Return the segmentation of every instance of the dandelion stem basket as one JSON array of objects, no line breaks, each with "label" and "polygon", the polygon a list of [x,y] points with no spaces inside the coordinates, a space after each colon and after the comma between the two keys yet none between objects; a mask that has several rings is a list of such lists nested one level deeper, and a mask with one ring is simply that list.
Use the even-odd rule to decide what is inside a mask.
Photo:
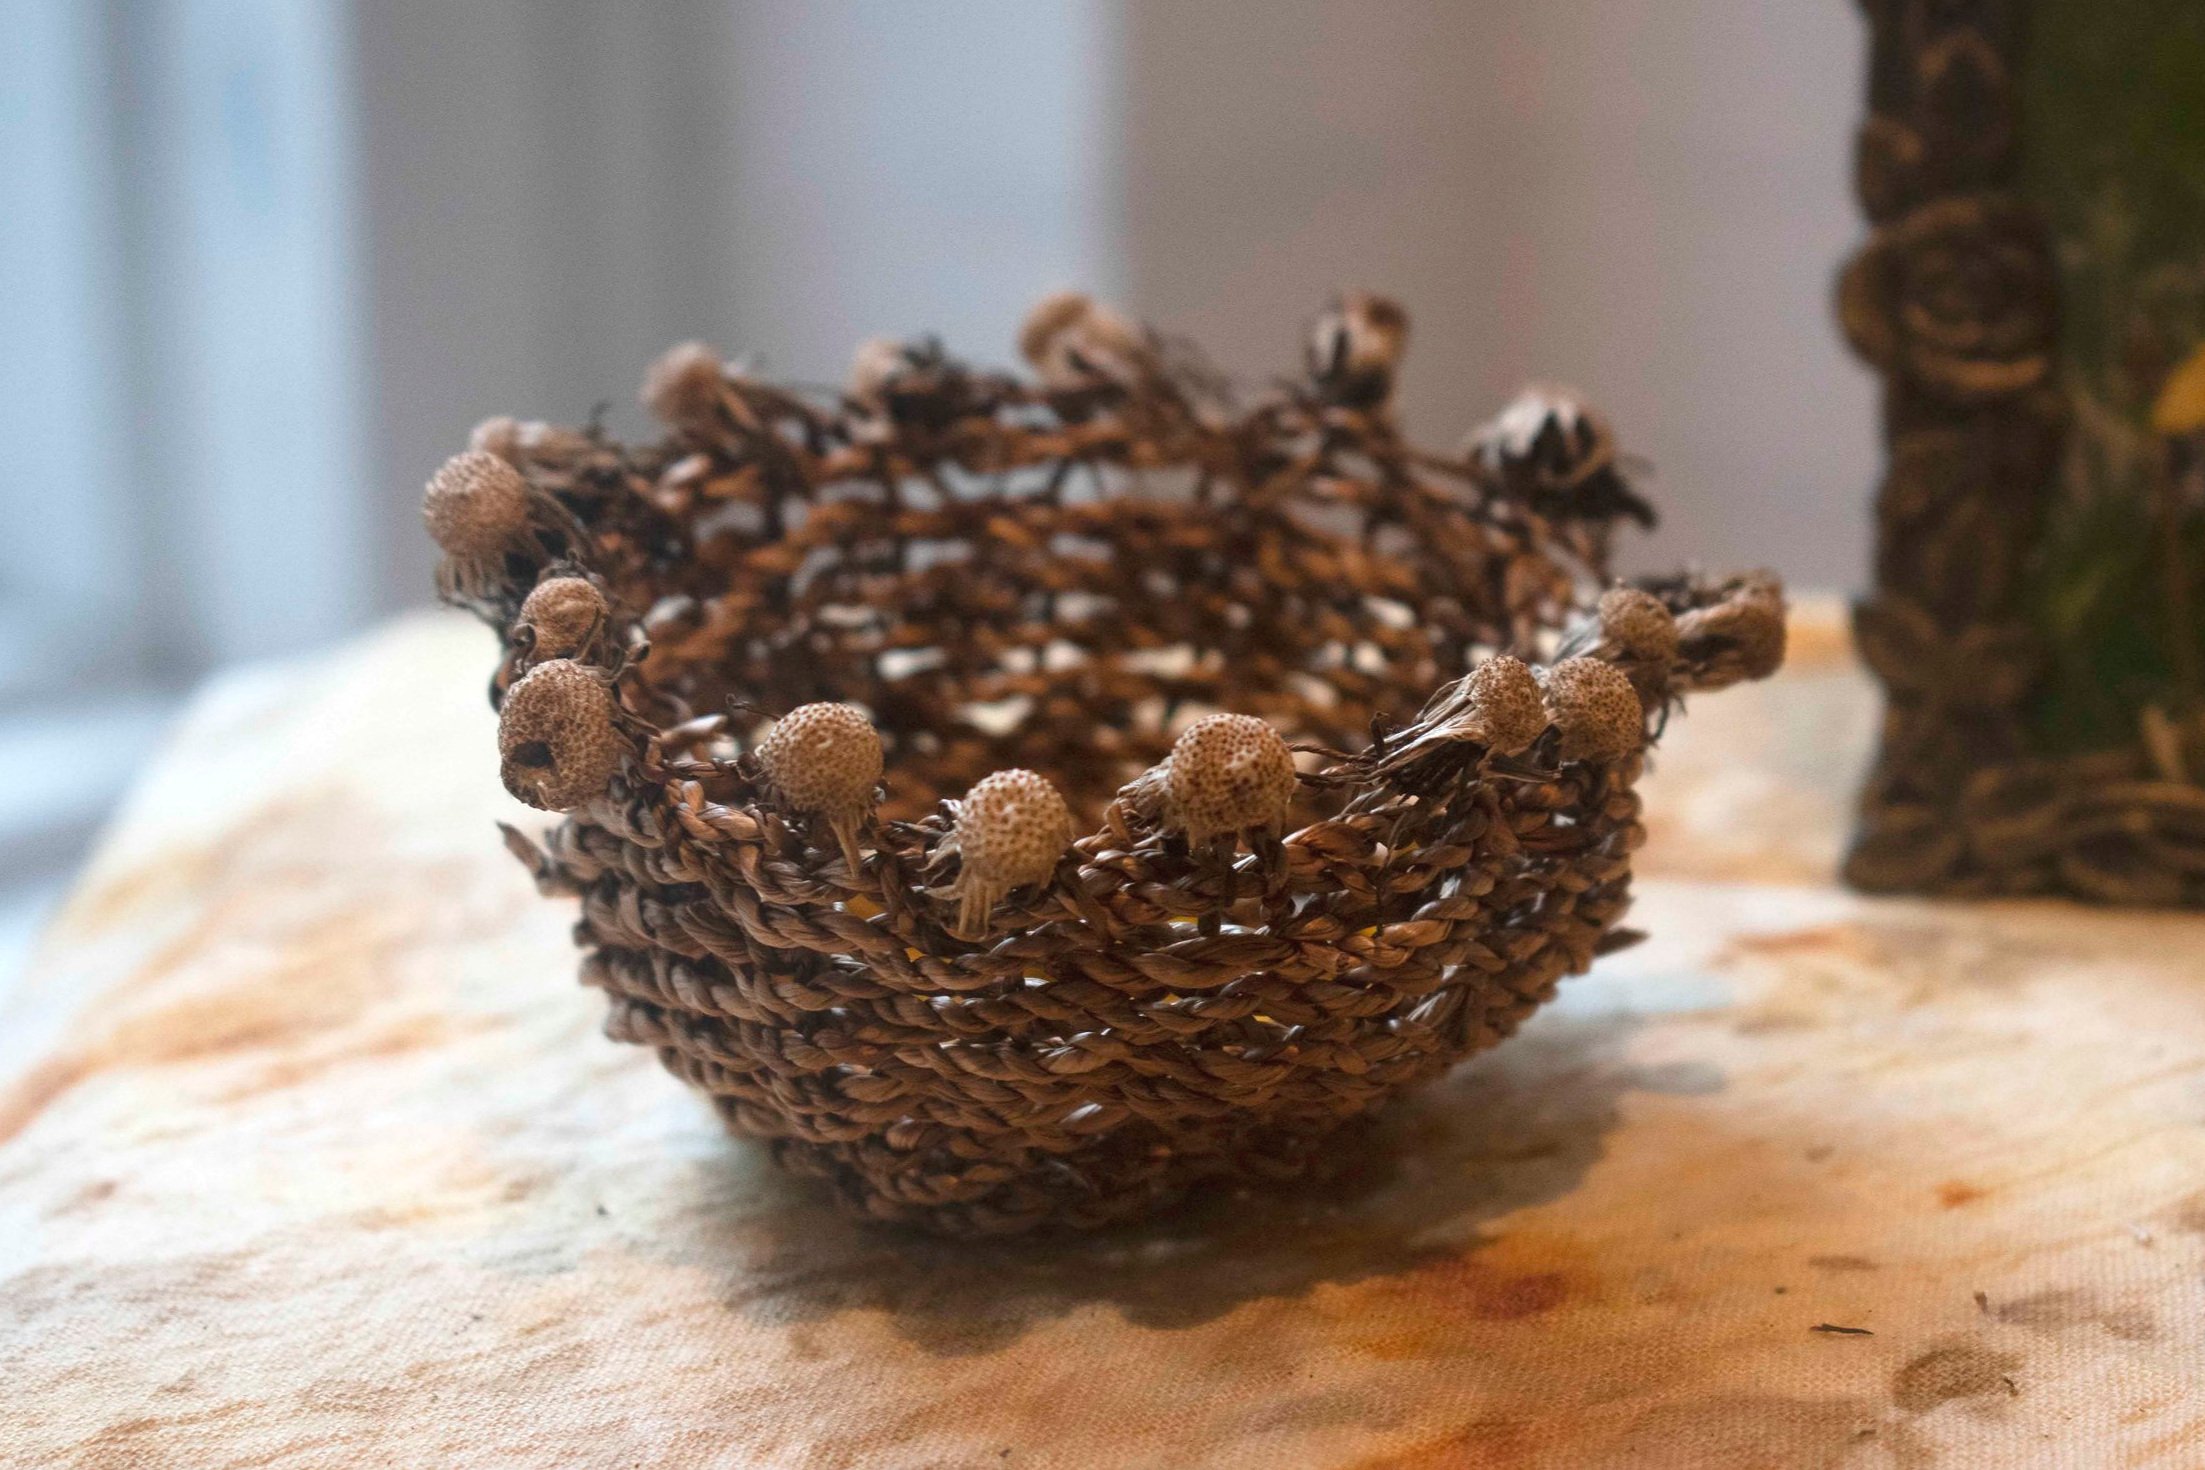
[{"label": "dandelion stem basket", "polygon": [[1451,454],[1405,443],[1390,407],[1407,321],[1382,297],[1345,296],[1310,328],[1302,372],[1240,399],[1185,346],[1069,293],[1040,303],[1021,334],[1027,374],[979,371],[926,342],[866,344],[840,392],[772,386],[688,345],[653,366],[643,396],[666,436],[628,447],[598,431],[492,419],[431,481],[423,509],[442,552],[440,590],[498,630],[499,759],[509,791],[565,819],[540,840],[506,832],[544,891],[579,898],[583,978],[610,999],[609,1034],[650,1048],[745,1134],[867,1216],[964,1235],[1101,1224],[1143,1214],[1213,1180],[1300,1174],[1339,1125],[1507,1036],[1570,975],[1621,944],[1645,750],[1685,695],[1769,674],[1783,657],[1783,596],[1766,575],[1609,581],[1609,544],[1621,521],[1651,522],[1601,419],[1562,389],[1532,389]]}]

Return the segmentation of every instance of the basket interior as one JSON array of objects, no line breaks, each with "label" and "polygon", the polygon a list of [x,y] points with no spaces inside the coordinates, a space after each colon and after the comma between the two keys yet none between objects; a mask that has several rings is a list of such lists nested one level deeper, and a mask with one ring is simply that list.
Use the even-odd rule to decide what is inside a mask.
[{"label": "basket interior", "polygon": [[912,820],[989,772],[1018,765],[1051,777],[1084,819],[1164,753],[1186,724],[1216,710],[1263,716],[1290,740],[1333,748],[1360,747],[1375,720],[1402,721],[1482,654],[1521,644],[1567,612],[1572,577],[1469,478],[1409,477],[1379,464],[1309,466],[1282,474],[1273,493],[1195,461],[1134,469],[1070,456],[1005,472],[843,478],[769,502],[728,500],[695,517],[692,553],[672,569],[612,590],[631,606],[679,609],[655,620],[645,678],[694,712],[736,706],[738,744],[793,706],[826,699],[864,706],[889,745],[888,818]]}]

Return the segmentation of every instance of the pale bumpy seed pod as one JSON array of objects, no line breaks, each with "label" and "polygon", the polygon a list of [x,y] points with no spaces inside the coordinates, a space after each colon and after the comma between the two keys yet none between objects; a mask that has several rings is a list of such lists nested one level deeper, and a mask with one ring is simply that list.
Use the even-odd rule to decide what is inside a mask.
[{"label": "pale bumpy seed pod", "polygon": [[1468,723],[1470,733],[1500,755],[1513,755],[1522,752],[1542,735],[1550,723],[1539,684],[1530,667],[1515,657],[1499,654],[1473,669],[1467,684],[1472,710]]},{"label": "pale bumpy seed pod", "polygon": [[1651,664],[1667,664],[1676,657],[1679,641],[1676,619],[1659,598],[1639,588],[1615,587],[1603,594],[1597,607],[1602,636],[1628,659]]},{"label": "pale bumpy seed pod", "polygon": [[1044,298],[1029,310],[1019,333],[1019,351],[1049,389],[1071,391],[1109,385],[1130,386],[1153,373],[1152,353],[1143,329],[1117,311],[1078,291],[1060,291]]},{"label": "pale bumpy seed pod", "polygon": [[1291,753],[1278,732],[1258,717],[1219,713],[1194,722],[1176,741],[1167,760],[1164,788],[1166,825],[1197,845],[1215,836],[1255,830],[1275,832],[1284,824],[1294,796],[1297,777]]},{"label": "pale bumpy seed pod", "polygon": [[430,534],[443,552],[437,571],[438,590],[446,597],[487,598],[502,595],[508,582],[507,554],[523,548],[533,535],[532,490],[512,464],[486,451],[468,450],[446,461],[426,484],[422,505],[423,517]]},{"label": "pale bumpy seed pod", "polygon": [[559,576],[540,582],[523,601],[516,627],[528,630],[531,659],[576,658],[592,649],[604,629],[608,615],[607,603],[598,588],[584,576]]},{"label": "pale bumpy seed pod", "polygon": [[500,709],[499,734],[501,776],[508,791],[519,800],[544,810],[568,810],[604,793],[620,764],[622,749],[612,692],[607,681],[594,670],[561,658],[538,665],[508,689]]},{"label": "pale bumpy seed pod", "polygon": [[727,390],[724,364],[718,354],[702,342],[686,342],[668,350],[648,368],[641,398],[646,409],[668,426],[687,433],[708,436],[721,425]]},{"label": "pale bumpy seed pod", "polygon": [[1314,321],[1304,349],[1311,377],[1331,400],[1353,407],[1367,408],[1379,406],[1390,397],[1407,344],[1408,320],[1406,312],[1392,299],[1363,291],[1344,294]]},{"label": "pale bumpy seed pod", "polygon": [[446,460],[425,486],[422,509],[429,533],[445,553],[454,559],[469,560],[499,556],[525,536],[529,527],[529,487],[512,464],[488,452],[471,449]]},{"label": "pale bumpy seed pod", "polygon": [[1600,659],[1580,657],[1561,661],[1546,672],[1544,693],[1547,713],[1560,733],[1560,754],[1564,760],[1613,760],[1636,751],[1644,740],[1644,711],[1638,695],[1622,670]]},{"label": "pale bumpy seed pod", "polygon": [[818,816],[826,822],[841,849],[853,882],[861,871],[859,837],[864,819],[871,809],[885,767],[880,735],[864,712],[848,704],[814,703],[794,709],[777,721],[756,749],[760,771],[773,797],[792,810]]},{"label": "pale bumpy seed pod", "polygon": [[988,914],[1010,889],[1047,881],[1074,835],[1071,812],[1053,783],[1030,770],[1012,769],[992,774],[972,787],[960,804],[953,834],[962,863],[955,890],[960,905],[955,930],[959,938],[976,939],[985,935]]}]

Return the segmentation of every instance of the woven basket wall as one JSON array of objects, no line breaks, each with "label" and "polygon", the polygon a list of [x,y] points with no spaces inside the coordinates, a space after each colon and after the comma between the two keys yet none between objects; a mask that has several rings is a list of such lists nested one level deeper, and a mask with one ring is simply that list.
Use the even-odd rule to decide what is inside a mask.
[{"label": "woven basket wall", "polygon": [[1769,578],[1674,578],[1606,592],[1608,543],[1618,519],[1649,521],[1598,418],[1559,390],[1530,391],[1456,454],[1423,453],[1401,440],[1388,404],[1407,326],[1383,299],[1346,297],[1312,328],[1305,374],[1237,404],[1189,352],[1078,296],[1038,306],[1021,341],[1031,377],[978,372],[923,344],[868,343],[841,394],[772,387],[691,346],[661,359],[644,392],[667,437],[626,447],[597,432],[493,419],[429,487],[442,590],[499,630],[502,771],[516,796],[567,815],[541,844],[507,831],[546,891],[579,896],[584,979],[608,995],[610,1035],[650,1047],[745,1133],[870,1216],[964,1234],[1110,1222],[1150,1210],[1208,1179],[1297,1174],[1337,1125],[1506,1036],[1569,975],[1621,942],[1644,748],[1684,693],[1768,674],[1782,658],[1782,596]]}]

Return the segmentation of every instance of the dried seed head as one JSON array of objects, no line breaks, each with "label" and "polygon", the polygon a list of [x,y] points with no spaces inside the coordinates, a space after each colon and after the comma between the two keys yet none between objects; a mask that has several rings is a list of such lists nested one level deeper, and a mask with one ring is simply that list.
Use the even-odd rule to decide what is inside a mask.
[{"label": "dried seed head", "polygon": [[537,420],[521,421],[506,415],[483,420],[470,433],[470,448],[493,454],[518,468],[564,466],[591,453],[597,446],[586,432]]},{"label": "dried seed head", "polygon": [[532,631],[531,656],[542,659],[575,657],[588,649],[603,627],[609,612],[604,597],[593,583],[581,576],[558,576],[539,583],[523,601],[517,624]]},{"label": "dried seed head", "polygon": [[523,538],[529,526],[529,487],[516,469],[502,458],[480,450],[468,450],[446,461],[428,481],[423,498],[423,516],[431,535],[447,555],[456,559],[475,560],[497,556]]},{"label": "dried seed head", "polygon": [[880,735],[862,710],[848,704],[816,703],[799,707],[778,720],[756,749],[761,772],[776,797],[794,811],[831,815],[861,813],[871,805],[885,765]]},{"label": "dried seed head", "polygon": [[1538,680],[1526,663],[1512,656],[1499,654],[1478,666],[1469,676],[1467,687],[1471,699],[1476,733],[1494,752],[1508,756],[1522,751],[1543,735],[1549,721]]},{"label": "dried seed head", "polygon": [[1048,388],[1072,390],[1110,384],[1128,385],[1146,375],[1151,355],[1146,336],[1139,326],[1115,310],[1077,291],[1060,291],[1044,298],[1027,313],[1019,334],[1020,352]]},{"label": "dried seed head", "polygon": [[1761,680],[1782,666],[1786,648],[1785,606],[1780,586],[1770,579],[1749,581],[1744,588],[1716,605],[1689,611],[1678,620],[1680,639],[1686,646],[1687,657],[1704,653],[1736,669],[1735,677]]},{"label": "dried seed head", "polygon": [[1785,609],[1781,591],[1772,585],[1755,588],[1751,595],[1736,600],[1728,605],[1734,608],[1732,634],[1739,644],[1742,661],[1748,678],[1759,679],[1772,675],[1782,666],[1787,644]]},{"label": "dried seed head", "polygon": [[1165,769],[1166,823],[1196,844],[1217,835],[1252,830],[1276,831],[1285,822],[1297,785],[1292,755],[1278,732],[1258,717],[1219,713],[1196,721],[1175,741]]},{"label": "dried seed head", "polygon": [[609,684],[593,670],[569,660],[555,659],[536,666],[509,689],[500,708],[499,739],[502,778],[508,791],[518,799],[543,810],[568,810],[604,793],[621,761],[622,743],[615,724],[615,707]]},{"label": "dried seed head", "polygon": [[1389,397],[1406,347],[1409,326],[1406,312],[1391,298],[1364,292],[1351,292],[1342,296],[1313,322],[1304,350],[1311,376],[1333,400],[1359,407],[1374,407]]},{"label": "dried seed head", "polygon": [[991,774],[970,789],[960,806],[953,832],[962,863],[956,891],[960,900],[957,933],[971,939],[983,934],[987,914],[1009,889],[1047,880],[1074,835],[1070,811],[1054,784],[1029,770],[1013,769]]},{"label": "dried seed head", "polygon": [[1546,712],[1561,732],[1560,753],[1565,760],[1604,760],[1620,758],[1637,750],[1644,739],[1644,709],[1627,676],[1613,665],[1599,659],[1580,657],[1563,660],[1545,673]]},{"label": "dried seed head", "polygon": [[476,425],[470,434],[470,445],[472,449],[489,453],[511,464],[519,465],[522,448],[523,425],[514,417],[501,415],[485,419]]},{"label": "dried seed head", "polygon": [[1468,445],[1474,457],[1496,472],[1525,474],[1543,484],[1571,484],[1614,461],[1614,437],[1605,420],[1588,406],[1575,388],[1558,384],[1536,383],[1525,386],[1496,417],[1473,432]]},{"label": "dried seed head", "polygon": [[1030,365],[1039,370],[1044,366],[1055,343],[1098,308],[1092,298],[1081,291],[1065,290],[1048,294],[1030,308],[1021,325],[1018,341],[1020,353]]},{"label": "dried seed head", "polygon": [[1676,620],[1661,599],[1639,588],[1615,587],[1603,594],[1598,605],[1598,616],[1603,635],[1631,659],[1647,663],[1667,663],[1676,657],[1679,641]]},{"label": "dried seed head", "polygon": [[939,431],[973,405],[974,382],[966,366],[949,357],[935,338],[900,340],[876,337],[862,345],[854,356],[845,395],[873,421],[860,430],[862,436],[874,436],[883,431],[876,416],[884,410],[886,419]]},{"label": "dried seed head", "polygon": [[910,366],[906,345],[900,340],[887,337],[874,337],[863,342],[854,354],[847,384],[850,397],[863,401],[875,400],[883,396],[892,382]]},{"label": "dried seed head", "polygon": [[1046,879],[1074,835],[1070,810],[1052,782],[1038,774],[1021,768],[994,773],[976,784],[962,801],[955,828],[964,871],[1009,888]]},{"label": "dried seed head", "polygon": [[725,368],[718,354],[702,342],[689,342],[674,346],[649,367],[641,396],[644,406],[657,418],[676,430],[705,431],[716,425],[726,391]]},{"label": "dried seed head", "polygon": [[773,796],[794,810],[823,817],[838,843],[853,881],[861,871],[860,835],[865,817],[871,809],[884,768],[882,739],[864,712],[849,704],[813,703],[793,710],[776,722],[756,750],[761,772]]}]

